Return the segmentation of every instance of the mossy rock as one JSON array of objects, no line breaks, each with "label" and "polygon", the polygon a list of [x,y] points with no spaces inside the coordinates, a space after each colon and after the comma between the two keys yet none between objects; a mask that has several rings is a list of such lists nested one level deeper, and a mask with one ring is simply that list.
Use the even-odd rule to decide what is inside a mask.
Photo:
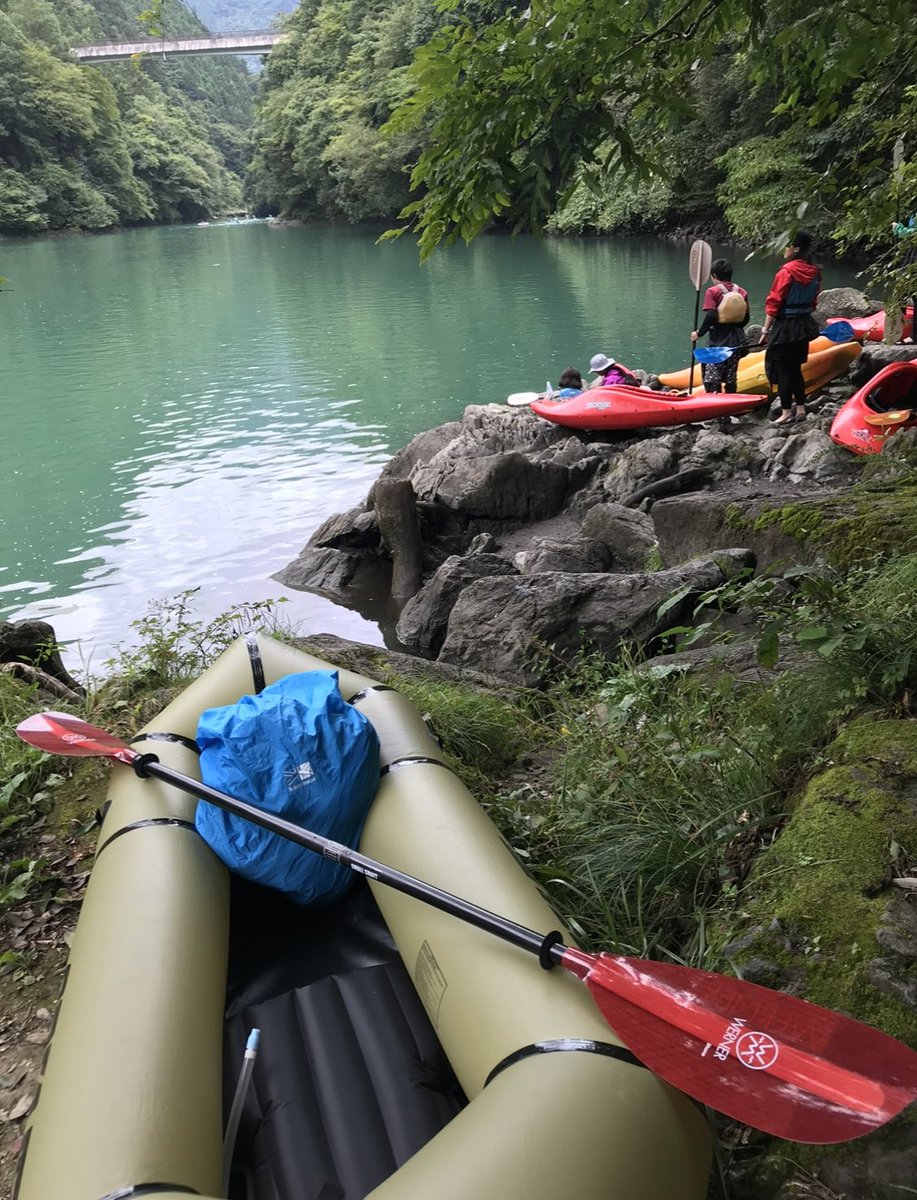
[{"label": "mossy rock", "polygon": [[817,547],[819,557],[836,566],[874,565],[877,560],[917,551],[917,480],[909,476],[907,480],[874,481],[858,484],[846,496],[797,501],[777,508],[765,509],[749,526],[755,533],[774,527],[800,543],[803,548]]},{"label": "mossy rock", "polygon": [[[917,1049],[917,904],[891,883],[894,874],[917,872],[917,721],[860,719],[848,726],[826,752],[827,768],[810,782],[796,804],[780,837],[757,860],[741,898],[744,926],[727,950],[747,979],[782,988],[877,1027]],[[797,1164],[842,1195],[864,1200],[897,1200],[917,1178],[917,1113],[909,1112],[868,1138],[842,1147],[804,1147],[775,1144],[743,1180],[739,1195],[753,1197],[799,1194],[774,1188],[784,1163],[788,1179]]]}]

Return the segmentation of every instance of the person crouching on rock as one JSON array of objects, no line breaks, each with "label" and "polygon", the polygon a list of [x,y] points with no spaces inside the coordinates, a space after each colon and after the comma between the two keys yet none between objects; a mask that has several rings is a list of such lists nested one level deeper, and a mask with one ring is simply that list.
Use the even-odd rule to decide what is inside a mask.
[{"label": "person crouching on rock", "polygon": [[703,383],[706,392],[718,393],[722,390],[728,393],[736,393],[738,364],[747,346],[744,328],[751,318],[746,291],[732,282],[733,267],[729,261],[721,258],[712,263],[710,271],[711,286],[707,289],[703,305],[704,319],[698,330],[692,332],[691,339],[695,341],[709,333],[709,346],[730,348],[733,352],[722,362],[703,363]]},{"label": "person crouching on rock", "polygon": [[589,388],[620,386],[640,386],[640,382],[636,376],[621,364],[604,354],[600,353],[592,356],[589,369],[590,373],[598,377],[590,383]]},{"label": "person crouching on rock", "polygon": [[802,368],[808,357],[809,342],[819,334],[819,328],[812,315],[821,287],[821,270],[813,261],[811,252],[812,234],[800,229],[784,250],[785,264],[777,271],[765,303],[765,320],[759,344],[766,344],[765,369],[769,381],[777,387],[781,411],[775,423],[782,424],[805,418],[806,391]]}]

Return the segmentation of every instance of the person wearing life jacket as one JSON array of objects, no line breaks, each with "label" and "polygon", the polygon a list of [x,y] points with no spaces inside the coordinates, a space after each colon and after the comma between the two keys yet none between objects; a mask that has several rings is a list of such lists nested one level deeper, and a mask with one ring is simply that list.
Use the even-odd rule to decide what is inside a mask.
[{"label": "person wearing life jacket", "polygon": [[589,372],[598,377],[589,384],[589,388],[620,386],[629,386],[640,387],[640,381],[635,375],[621,364],[601,352],[592,357],[590,361]]},{"label": "person wearing life jacket", "polygon": [[813,239],[811,234],[800,229],[784,250],[785,264],[777,271],[765,303],[765,319],[759,344],[766,344],[765,367],[768,380],[777,387],[781,411],[775,423],[781,424],[804,419],[806,395],[802,366],[807,361],[809,342],[819,334],[819,328],[812,315],[821,289],[821,270],[813,261],[811,251]]},{"label": "person wearing life jacket", "polygon": [[751,319],[746,290],[732,282],[733,266],[727,259],[718,259],[711,264],[710,272],[711,286],[706,291],[703,305],[704,319],[698,330],[692,332],[691,338],[694,342],[709,332],[709,346],[728,347],[733,353],[722,362],[705,363],[703,367],[703,384],[707,392],[718,393],[722,390],[728,393],[736,393],[738,362],[746,351],[747,340],[743,329]]}]

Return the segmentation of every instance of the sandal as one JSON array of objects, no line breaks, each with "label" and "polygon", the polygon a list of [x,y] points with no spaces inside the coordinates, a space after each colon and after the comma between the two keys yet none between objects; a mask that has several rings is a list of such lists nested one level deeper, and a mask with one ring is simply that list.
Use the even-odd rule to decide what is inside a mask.
[{"label": "sandal", "polygon": [[797,405],[794,407],[795,419],[796,422],[805,421],[807,414],[805,405]]},{"label": "sandal", "polygon": [[794,419],[793,413],[792,409],[784,409],[774,422],[775,425],[791,423]]}]

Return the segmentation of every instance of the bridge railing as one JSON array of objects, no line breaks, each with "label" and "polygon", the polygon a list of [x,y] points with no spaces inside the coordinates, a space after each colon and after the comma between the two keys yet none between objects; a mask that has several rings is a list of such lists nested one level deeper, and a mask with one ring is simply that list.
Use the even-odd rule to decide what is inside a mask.
[{"label": "bridge railing", "polygon": [[149,38],[76,46],[71,48],[71,55],[82,61],[109,61],[129,58],[146,53],[158,55],[177,55],[236,53],[255,53],[269,50],[281,40],[283,34],[279,31],[234,32],[230,34],[185,36],[181,38]]}]

